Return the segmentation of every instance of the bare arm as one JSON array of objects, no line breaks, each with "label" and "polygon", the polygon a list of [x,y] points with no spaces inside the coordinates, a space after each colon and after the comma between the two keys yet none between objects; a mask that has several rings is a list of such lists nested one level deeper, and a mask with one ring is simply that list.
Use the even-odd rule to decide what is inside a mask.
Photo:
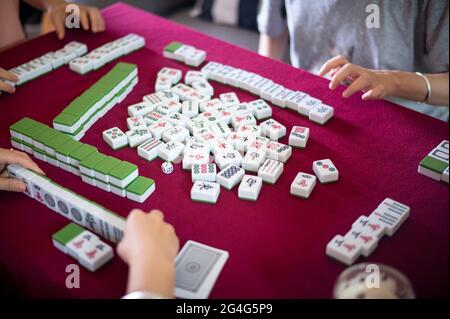
[{"label": "bare arm", "polygon": [[260,34],[259,43],[259,54],[268,57],[278,60],[282,60],[285,51],[287,46],[289,34],[287,28],[281,35],[277,37],[273,37],[262,33]]}]

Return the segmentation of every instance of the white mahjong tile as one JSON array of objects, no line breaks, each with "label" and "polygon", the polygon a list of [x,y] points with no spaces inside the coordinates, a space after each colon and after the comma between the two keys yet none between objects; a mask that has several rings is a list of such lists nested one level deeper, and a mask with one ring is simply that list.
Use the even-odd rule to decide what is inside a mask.
[{"label": "white mahjong tile", "polygon": [[308,95],[298,101],[299,106],[297,112],[305,116],[309,117],[309,115],[310,111],[321,104],[322,104],[321,100],[312,97]]},{"label": "white mahjong tile", "polygon": [[231,115],[235,115],[252,114],[254,113],[253,107],[247,103],[246,102],[244,103],[240,103],[239,105],[233,106],[227,109],[233,114]]},{"label": "white mahjong tile", "polygon": [[254,115],[257,120],[261,120],[269,118],[272,116],[272,109],[264,100],[260,99],[257,100],[249,102],[249,105],[253,108],[254,112]]},{"label": "white mahjong tile", "polygon": [[357,242],[361,245],[361,252],[363,256],[368,257],[375,249],[378,245],[378,239],[377,237],[365,232],[364,230],[360,229],[351,229],[344,237],[344,238],[353,240]]},{"label": "white mahjong tile", "polygon": [[197,132],[204,130],[209,128],[209,123],[206,123],[204,120],[197,117],[196,117],[187,121],[186,126],[190,132],[191,134],[195,136]]},{"label": "white mahjong tile", "polygon": [[446,183],[449,184],[449,167],[447,167],[444,171],[442,175],[441,180]]},{"label": "white mahjong tile", "polygon": [[250,92],[255,95],[259,96],[261,92],[261,90],[268,86],[274,84],[272,83],[274,82],[269,79],[261,77],[262,78],[257,78],[249,83]]},{"label": "white mahjong tile", "polygon": [[216,98],[205,102],[200,103],[199,106],[200,112],[211,112],[211,111],[223,106],[224,106],[223,102],[220,99]]},{"label": "white mahjong tile", "polygon": [[192,66],[195,67],[199,67],[205,60],[207,55],[206,51],[202,50],[195,49],[195,50],[191,52],[185,56],[185,61],[186,65]]},{"label": "white mahjong tile", "polygon": [[229,74],[231,74],[234,70],[234,68],[230,66],[226,65],[225,65],[220,69],[219,69],[215,75],[215,80],[223,84],[227,84],[228,73]]},{"label": "white mahjong tile", "polygon": [[144,121],[146,122],[147,126],[148,127],[165,118],[167,114],[161,112],[157,110],[155,110],[143,116]]},{"label": "white mahjong tile", "polygon": [[389,236],[393,236],[394,234],[409,216],[410,212],[410,207],[394,200],[386,198],[368,218],[373,218],[386,226],[386,234]]},{"label": "white mahjong tile", "polygon": [[158,149],[158,156],[165,161],[169,162],[173,161],[181,155],[185,147],[185,145],[179,142],[169,142],[164,145]]},{"label": "white mahjong tile", "polygon": [[260,125],[262,129],[262,135],[264,135],[273,140],[278,140],[285,136],[286,134],[286,127],[280,123],[273,119],[270,119],[260,123]]},{"label": "white mahjong tile", "polygon": [[238,114],[231,116],[231,124],[235,130],[241,125],[246,125],[244,124],[251,125],[256,125],[257,123],[256,119],[255,118],[252,114],[248,113],[246,114],[241,114],[243,115]]},{"label": "white mahjong tile", "polygon": [[191,174],[192,180],[193,182],[198,181],[216,182],[216,177],[217,171],[216,164],[212,163],[207,163],[203,164],[193,164],[191,170]]},{"label": "white mahjong tile", "polygon": [[264,78],[260,76],[261,75],[251,73],[253,74],[251,74],[241,81],[240,87],[244,90],[245,90],[251,93],[255,88],[255,84]]},{"label": "white mahjong tile", "polygon": [[212,144],[218,137],[211,131],[207,129],[202,129],[204,130],[200,130],[194,133],[194,136],[198,142],[208,144]]},{"label": "white mahjong tile", "polygon": [[138,146],[149,139],[152,138],[152,133],[146,128],[142,129],[136,129],[126,132],[126,133],[128,140],[129,145],[132,149]]},{"label": "white mahjong tile", "polygon": [[214,94],[214,90],[213,86],[210,85],[209,82],[205,81],[198,81],[193,83],[192,82],[192,87],[196,90],[201,94],[207,96],[213,96]]},{"label": "white mahjong tile", "polygon": [[352,224],[352,229],[361,230],[362,230],[366,233],[371,235],[379,239],[381,239],[384,235],[386,231],[386,226],[375,218],[370,218],[366,216],[362,215]]},{"label": "white mahjong tile", "polygon": [[163,133],[167,130],[173,127],[173,125],[168,121],[163,119],[149,126],[148,129],[155,138],[160,139],[161,139]]},{"label": "white mahjong tile", "polygon": [[237,133],[236,132],[232,132],[228,138],[227,139],[228,142],[232,144],[232,146],[236,148],[236,143],[239,139],[240,141],[241,136]]},{"label": "white mahjong tile", "polygon": [[266,157],[266,151],[264,150],[260,150],[250,149],[245,155],[242,161],[242,168],[248,171],[257,172],[261,166],[264,162]]},{"label": "white mahjong tile", "polygon": [[211,100],[211,96],[207,95],[202,95],[201,93],[194,89],[193,89],[185,95],[185,99],[189,101],[193,101],[201,103],[204,102]]},{"label": "white mahjong tile", "polygon": [[346,238],[340,235],[336,235],[326,246],[326,254],[331,257],[349,266],[355,262],[362,252],[362,248],[360,244],[352,239]]},{"label": "white mahjong tile", "polygon": [[186,142],[186,146],[184,150],[185,153],[191,151],[206,151],[209,153],[211,148],[209,144],[202,143],[198,142],[194,139],[192,139]]},{"label": "white mahjong tile", "polygon": [[295,91],[297,92],[294,92],[286,98],[286,107],[296,112],[299,112],[300,102],[303,98],[307,96],[307,94],[299,91]]},{"label": "white mahjong tile", "polygon": [[173,51],[173,58],[181,62],[185,62],[186,56],[195,50],[195,47],[189,45],[185,45],[183,44],[182,46],[178,48],[174,53]]},{"label": "white mahjong tile", "polygon": [[71,41],[64,46],[64,50],[65,49],[69,51],[75,52],[77,56],[81,56],[87,53],[88,52],[88,48],[87,45],[80,42],[75,41]]},{"label": "white mahjong tile", "polygon": [[248,141],[245,146],[245,150],[246,152],[250,150],[261,150],[265,152],[267,152],[267,147],[271,140],[265,137],[257,136],[250,136]]},{"label": "white mahjong tile", "polygon": [[157,106],[153,105],[146,101],[144,101],[139,103],[138,103],[128,106],[128,115],[131,116],[143,116],[153,111],[156,107]]},{"label": "white mahjong tile", "polygon": [[191,190],[191,199],[194,201],[209,203],[217,203],[218,198],[220,194],[220,185],[214,182],[196,181],[193,186]]},{"label": "white mahjong tile", "polygon": [[294,180],[291,185],[290,189],[290,193],[295,196],[297,196],[303,198],[309,198],[310,195],[314,188],[316,184],[316,176],[308,174],[301,172],[299,172]]},{"label": "white mahjong tile", "polygon": [[180,99],[179,95],[178,95],[173,92],[173,88],[169,91],[165,90],[154,93],[149,94],[144,96],[142,100],[148,102],[155,110],[162,103],[166,101],[174,101],[178,102]]},{"label": "white mahjong tile", "polygon": [[333,116],[334,115],[334,111],[333,107],[323,104],[321,104],[310,111],[309,116],[309,120],[310,120],[317,123],[322,125],[329,121]]},{"label": "white mahjong tile", "polygon": [[182,74],[181,70],[165,67],[159,71],[158,76],[164,76],[168,77],[172,80],[172,84],[174,85],[178,83],[181,79],[182,78]]},{"label": "white mahjong tile", "polygon": [[208,149],[199,149],[195,150],[189,149],[189,150],[184,152],[184,154],[182,162],[182,166],[184,170],[190,170],[194,164],[208,164],[210,158]]},{"label": "white mahjong tile", "polygon": [[336,167],[330,159],[323,159],[325,160],[321,160],[315,161],[313,163],[313,170],[316,175],[321,183],[328,183],[337,181],[339,177],[339,172]]},{"label": "white mahjong tile", "polygon": [[127,118],[127,126],[129,130],[131,130],[147,128],[147,125],[142,116],[135,116]]},{"label": "white mahjong tile", "polygon": [[284,168],[284,167],[283,163],[272,159],[266,159],[266,160],[260,168],[258,172],[258,176],[262,178],[264,182],[271,184],[275,184],[283,172]]},{"label": "white mahjong tile", "polygon": [[197,71],[187,71],[185,75],[184,81],[186,85],[191,85],[195,82],[202,81],[206,81],[207,79],[205,74],[201,72]]},{"label": "white mahjong tile", "polygon": [[211,131],[217,135],[218,137],[226,139],[232,133],[231,130],[228,125],[224,122],[216,122],[218,123],[213,123],[209,126]]},{"label": "white mahjong tile", "polygon": [[215,155],[215,161],[218,166],[221,170],[230,165],[235,165],[240,166],[242,162],[242,156],[237,150],[234,150],[230,151],[220,152]]},{"label": "white mahjong tile", "polygon": [[241,199],[256,201],[258,198],[261,191],[263,182],[261,177],[250,175],[245,175],[242,180],[239,186],[238,191],[238,197]]},{"label": "white mahjong tile", "polygon": [[240,104],[239,98],[237,96],[234,92],[229,92],[231,93],[226,93],[220,94],[220,96],[219,97],[225,107],[229,107]]},{"label": "white mahjong tile", "polygon": [[146,159],[147,161],[151,161],[157,158],[158,154],[158,148],[163,146],[165,144],[159,140],[155,138],[152,138],[138,146],[137,152],[140,157]]},{"label": "white mahjong tile", "polygon": [[109,261],[114,257],[114,252],[111,246],[108,245],[102,241],[98,240],[98,241],[90,244],[85,247],[79,255],[78,262],[84,267],[93,272],[97,271],[101,267]]},{"label": "white mahjong tile", "polygon": [[273,95],[271,101],[273,104],[283,108],[286,108],[287,99],[291,96],[294,95],[294,91],[287,89],[286,88]]},{"label": "white mahjong tile", "polygon": [[44,197],[44,188],[46,184],[50,183],[48,180],[41,176],[36,174],[32,177],[31,182],[31,189],[33,196],[33,198],[40,202],[40,203],[45,204]]},{"label": "white mahjong tile", "polygon": [[240,80],[243,76],[247,75],[248,72],[244,71],[245,70],[237,69],[235,68],[228,76],[228,77],[227,81],[228,85],[238,88],[239,86],[239,78]]},{"label": "white mahjong tile", "polygon": [[33,186],[31,182],[32,178],[35,174],[31,172],[19,165],[15,164],[9,164],[7,167],[9,177],[21,180],[25,185],[26,189],[24,193],[28,196],[32,198],[34,198],[33,190]]},{"label": "white mahjong tile", "polygon": [[93,65],[90,59],[81,57],[73,60],[69,63],[69,68],[77,73],[82,74],[82,75],[87,73],[93,70]]},{"label": "white mahjong tile", "polygon": [[94,243],[99,241],[99,237],[91,232],[87,230],[85,230],[79,234],[68,242],[66,245],[66,250],[67,254],[74,258],[78,260],[78,258],[83,251],[89,244]]},{"label": "white mahjong tile", "polygon": [[222,138],[219,138],[215,140],[210,144],[212,152],[216,155],[224,152],[233,151],[234,149],[233,145],[226,140]]},{"label": "white mahjong tile", "polygon": [[234,146],[236,149],[237,150],[241,152],[245,152],[246,149],[249,142],[256,136],[248,135],[241,135],[238,133],[236,133],[239,138],[239,139],[233,141]]},{"label": "white mahjong tile", "polygon": [[245,170],[236,165],[228,165],[228,166],[218,173],[216,177],[216,181],[222,186],[227,189],[230,190],[235,186],[241,181],[245,174]]},{"label": "white mahjong tile", "polygon": [[262,129],[261,127],[257,125],[253,125],[243,124],[238,127],[236,131],[240,136],[261,136],[262,134]]},{"label": "white mahjong tile", "polygon": [[260,92],[260,97],[265,100],[268,101],[272,101],[272,98],[277,94],[284,89],[284,87],[276,83],[271,84],[273,85],[265,86]]},{"label": "white mahjong tile", "polygon": [[227,125],[229,125],[231,122],[232,113],[227,109],[221,107],[217,109],[216,108],[215,113],[216,113],[218,118],[219,118],[219,122],[221,122]]},{"label": "white mahjong tile", "polygon": [[211,73],[212,73],[222,68],[223,66],[222,64],[215,62],[208,62],[201,70],[201,72],[205,74],[209,80]]},{"label": "white mahjong tile", "polygon": [[166,90],[170,90],[172,87],[172,78],[167,76],[162,75],[158,75],[155,84],[155,92]]},{"label": "white mahjong tile", "polygon": [[165,119],[175,126],[179,126],[185,128],[186,126],[186,124],[189,119],[189,117],[177,112],[171,114],[166,116]]},{"label": "white mahjong tile", "polygon": [[189,132],[186,128],[179,126],[175,126],[167,130],[162,134],[162,138],[164,142],[181,142],[185,140],[185,138],[189,136]]},{"label": "white mahjong tile", "polygon": [[59,213],[56,200],[56,194],[62,189],[54,183],[50,182],[42,186],[44,203],[48,208],[58,213]]},{"label": "white mahjong tile", "polygon": [[184,101],[182,104],[182,114],[190,118],[192,118],[196,116],[198,116],[199,110],[199,103],[194,101]]},{"label": "white mahjong tile", "polygon": [[166,115],[173,114],[171,113],[177,112],[181,112],[182,106],[182,105],[180,102],[172,100],[168,100],[170,101],[165,101],[160,104],[157,109],[158,111],[166,113]]},{"label": "white mahjong tile", "polygon": [[179,96],[182,101],[186,100],[188,93],[193,92],[194,90],[194,89],[182,83],[180,83],[171,88],[173,89],[170,91]]},{"label": "white mahjong tile", "polygon": [[300,148],[305,148],[309,138],[310,133],[310,129],[306,127],[297,126],[293,126],[289,137],[289,145]]}]

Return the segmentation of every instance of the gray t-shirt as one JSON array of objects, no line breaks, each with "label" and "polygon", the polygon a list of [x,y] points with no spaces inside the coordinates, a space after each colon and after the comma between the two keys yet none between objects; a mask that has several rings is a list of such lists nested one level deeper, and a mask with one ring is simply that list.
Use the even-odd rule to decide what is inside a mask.
[{"label": "gray t-shirt", "polygon": [[[449,3],[445,0],[404,0],[400,1],[388,0],[273,0],[262,0],[258,19],[259,31],[270,36],[278,36],[288,27],[291,41],[291,61],[294,66],[316,73],[324,62],[337,55],[343,55],[353,63],[370,69],[384,69],[432,73],[449,72],[449,46],[448,42],[449,14]],[[379,9],[379,28],[368,28],[366,22],[374,22],[373,17],[374,11],[365,12],[369,5],[376,5]],[[426,113],[436,112],[436,108],[425,110],[421,109]],[[441,112],[448,113],[448,108],[437,108]],[[446,118],[445,114],[436,117]]]}]

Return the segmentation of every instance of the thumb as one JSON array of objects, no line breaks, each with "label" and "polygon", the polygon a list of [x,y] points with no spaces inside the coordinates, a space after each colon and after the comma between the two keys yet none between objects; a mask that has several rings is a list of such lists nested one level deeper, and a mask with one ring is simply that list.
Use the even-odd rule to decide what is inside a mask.
[{"label": "thumb", "polygon": [[26,190],[26,186],[22,181],[14,179],[6,178],[0,178],[0,190],[4,191],[19,192],[25,192]]}]

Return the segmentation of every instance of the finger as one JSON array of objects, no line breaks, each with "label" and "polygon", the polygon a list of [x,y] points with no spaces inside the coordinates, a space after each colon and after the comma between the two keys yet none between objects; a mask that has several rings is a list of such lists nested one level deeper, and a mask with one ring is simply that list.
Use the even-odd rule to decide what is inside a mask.
[{"label": "finger", "polygon": [[350,62],[345,58],[344,57],[339,55],[339,56],[334,57],[323,64],[319,71],[319,76],[323,76],[329,72],[330,71],[338,67],[340,67]]},{"label": "finger", "polygon": [[385,89],[383,85],[379,85],[374,88],[366,92],[362,97],[363,100],[375,100],[384,98],[385,94]]},{"label": "finger", "polygon": [[21,192],[25,192],[26,190],[26,186],[22,181],[14,179],[6,178],[0,178],[0,190],[2,191]]},{"label": "finger", "polygon": [[63,15],[54,12],[52,15],[52,22],[57,34],[59,40],[61,40],[64,38],[65,34],[65,14]]},{"label": "finger", "polygon": [[3,91],[11,94],[15,92],[15,87],[1,80],[0,81],[0,91]]},{"label": "finger", "polygon": [[154,217],[155,218],[162,220],[164,220],[164,215],[161,211],[157,210],[153,210],[150,212],[150,216]]},{"label": "finger", "polygon": [[347,98],[351,96],[357,92],[365,89],[370,88],[370,81],[369,76],[365,73],[363,73],[343,92],[342,97]]},{"label": "finger", "polygon": [[95,33],[104,31],[105,27],[104,24],[104,20],[101,14],[100,10],[99,10],[96,8],[91,8],[89,11],[89,15],[92,27],[92,32],[94,32]]},{"label": "finger", "polygon": [[7,164],[18,164],[39,174],[45,175],[45,174],[34,161],[32,161],[30,157],[26,154],[25,153],[25,157],[22,152],[12,151],[4,151],[2,154],[2,160],[1,158],[2,163]]},{"label": "finger", "polygon": [[90,27],[88,13],[86,10],[80,10],[80,19],[82,27],[85,30],[89,30],[89,25]]},{"label": "finger", "polygon": [[349,63],[344,66],[334,75],[329,84],[329,88],[332,90],[336,89],[343,81],[351,75],[355,77],[359,75],[356,71],[354,65],[353,65]]},{"label": "finger", "polygon": [[17,82],[19,80],[18,77],[14,74],[1,68],[0,69],[0,78],[6,80],[13,82]]}]

